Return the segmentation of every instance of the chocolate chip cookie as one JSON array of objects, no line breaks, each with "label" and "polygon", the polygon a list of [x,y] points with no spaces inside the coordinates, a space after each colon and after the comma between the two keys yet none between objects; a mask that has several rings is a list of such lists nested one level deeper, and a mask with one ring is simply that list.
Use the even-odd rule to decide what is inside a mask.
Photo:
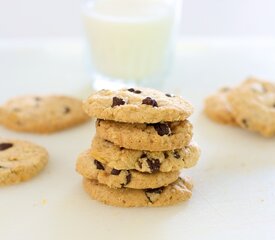
[{"label": "chocolate chip cookie", "polygon": [[76,168],[79,173],[86,178],[91,179],[97,180],[99,183],[104,184],[112,188],[122,188],[122,187],[138,189],[152,188],[156,188],[167,185],[177,180],[179,176],[179,171],[169,172],[165,173],[161,172],[149,173],[145,173],[139,172],[135,170],[121,170],[109,167],[105,164],[95,159],[90,155],[90,151],[88,150],[79,155],[77,162]]},{"label": "chocolate chip cookie", "polygon": [[95,180],[84,179],[83,180],[83,185],[85,190],[90,196],[92,198],[106,204],[121,207],[146,207],[144,206],[156,207],[172,205],[185,201],[191,198],[192,194],[191,190],[192,188],[192,184],[188,178],[181,178],[165,187],[162,187],[154,189],[135,189],[125,188],[115,189],[99,183]]},{"label": "chocolate chip cookie", "polygon": [[186,120],[178,122],[158,123],[154,124],[128,123],[123,123],[105,120],[97,120],[96,125],[96,129],[98,136],[115,144],[115,145],[129,149],[141,150],[150,151],[164,151],[178,149],[182,148],[190,143],[192,136],[192,126],[190,122]]},{"label": "chocolate chip cookie", "polygon": [[17,131],[39,133],[49,133],[54,132],[71,127],[84,122],[88,120],[88,116],[84,112],[82,109],[82,102],[79,100],[71,97],[63,96],[56,96],[53,95],[49,96],[24,96],[15,98],[10,100],[0,107],[0,124],[10,129]]},{"label": "chocolate chip cookie", "polygon": [[103,139],[96,135],[93,140],[92,145],[90,152],[90,155],[94,158],[107,165],[108,167],[113,168],[120,170],[128,170],[128,169],[151,173],[159,171],[162,172],[166,172],[177,171],[183,168],[189,168],[194,166],[197,162],[199,158],[200,154],[200,149],[196,143],[192,142],[187,146],[183,148],[170,151],[159,152],[155,152],[136,150],[132,150],[117,146],[110,142]]},{"label": "chocolate chip cookie", "polygon": [[127,89],[123,89],[115,91],[107,90],[102,90],[89,97],[84,103],[83,107],[86,113],[90,116],[106,120],[111,120],[120,122],[137,123],[154,123],[163,122],[182,121],[188,118],[193,112],[193,107],[185,100],[181,97],[166,93],[166,94],[156,90],[145,88],[131,88]]},{"label": "chocolate chip cookie", "polygon": [[275,84],[273,83],[254,78],[250,78],[234,89],[228,94],[228,100],[231,106],[234,117],[239,126],[248,130],[260,133],[264,136],[270,137],[275,135]]},{"label": "chocolate chip cookie", "polygon": [[48,161],[48,154],[46,150],[42,147],[32,143],[25,141],[10,139],[0,138],[0,186],[14,184],[30,179],[36,175],[44,168]]},{"label": "chocolate chip cookie", "polygon": [[228,94],[231,92],[231,88],[225,87],[220,89],[215,93],[209,96],[205,99],[204,106],[204,111],[208,117],[214,121],[224,124],[233,125],[237,125],[235,119],[233,115],[232,110],[227,98]]}]

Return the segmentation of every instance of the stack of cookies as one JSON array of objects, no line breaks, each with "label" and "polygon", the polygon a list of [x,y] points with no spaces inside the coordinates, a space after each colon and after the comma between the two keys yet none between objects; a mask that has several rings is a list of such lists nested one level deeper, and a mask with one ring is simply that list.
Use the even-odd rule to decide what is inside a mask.
[{"label": "stack of cookies", "polygon": [[131,88],[114,91],[102,90],[89,97],[84,103],[84,110],[89,116],[98,118],[96,122],[96,134],[92,142],[91,148],[80,155],[77,161],[76,169],[84,178],[84,189],[92,198],[109,205],[125,207],[158,206],[171,205],[190,199],[192,186],[189,177],[180,177],[180,170],[194,166],[199,159],[200,151],[197,145],[192,140],[192,125],[187,119],[193,112],[192,106],[182,98],[169,94],[165,94],[156,90],[143,88],[135,89]]},{"label": "stack of cookies", "polygon": [[209,96],[205,100],[205,104],[204,111],[209,118],[219,123],[238,126],[247,130],[260,133],[262,136],[271,137],[275,135],[275,85],[274,83],[251,77],[247,79],[238,86],[232,88],[224,87],[217,92]]}]

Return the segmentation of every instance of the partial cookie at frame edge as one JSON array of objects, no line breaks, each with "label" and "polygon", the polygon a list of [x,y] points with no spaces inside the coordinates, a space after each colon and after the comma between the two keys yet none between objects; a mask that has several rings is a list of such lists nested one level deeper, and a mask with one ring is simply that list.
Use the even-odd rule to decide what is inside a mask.
[{"label": "partial cookie at frame edge", "polygon": [[237,122],[239,126],[250,131],[259,133],[263,136],[267,137],[271,137],[275,135],[275,84],[270,82],[265,81],[255,78],[249,78],[230,92],[228,99],[232,107],[232,111]]},{"label": "partial cookie at frame edge", "polygon": [[4,138],[0,138],[0,186],[10,185],[22,182],[27,180],[33,177],[39,173],[46,165],[48,161],[48,153],[46,149],[36,144],[26,141],[11,139]]}]

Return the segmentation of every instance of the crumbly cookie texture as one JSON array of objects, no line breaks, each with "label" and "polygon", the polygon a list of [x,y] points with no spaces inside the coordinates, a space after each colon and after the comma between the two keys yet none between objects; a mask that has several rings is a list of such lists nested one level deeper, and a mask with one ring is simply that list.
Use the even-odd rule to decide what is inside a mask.
[{"label": "crumbly cookie texture", "polygon": [[71,97],[50,95],[51,96],[21,96],[10,100],[0,107],[0,123],[7,128],[17,131],[39,133],[49,133],[65,129],[87,121],[89,118],[82,109],[82,102],[79,100]]},{"label": "crumbly cookie texture", "polygon": [[254,78],[250,78],[245,81],[239,86],[232,90],[228,95],[228,100],[231,106],[234,117],[239,126],[248,130],[252,131],[257,132],[266,137],[270,137],[275,135],[275,84],[273,83]]},{"label": "crumbly cookie texture", "polygon": [[181,97],[166,93],[166,94],[156,90],[145,88],[131,88],[129,89],[123,89],[115,91],[107,90],[102,90],[90,96],[84,103],[83,108],[88,115],[101,119],[132,123],[154,123],[163,122],[182,121],[188,118],[193,112],[193,107],[185,100]]},{"label": "crumbly cookie texture", "polygon": [[162,186],[166,186],[171,183],[177,180],[179,176],[179,171],[169,172],[165,173],[161,172],[149,173],[145,173],[139,172],[135,170],[120,170],[113,168],[111,168],[99,161],[94,159],[90,154],[90,150],[88,150],[79,155],[78,160],[77,159],[76,169],[80,174],[86,178],[91,179],[97,180],[99,183],[104,184],[112,188],[122,188],[122,187],[138,189],[153,188],[157,188]]},{"label": "crumbly cookie texture", "polygon": [[85,190],[90,196],[90,197],[103,203],[109,205],[121,207],[143,207],[147,206],[152,207],[158,207],[172,205],[185,201],[191,198],[192,194],[191,190],[192,188],[192,184],[189,178],[180,178],[173,183],[167,186],[154,189],[131,189],[127,188],[115,189],[99,183],[95,180],[84,179],[83,180],[83,185]]},{"label": "crumbly cookie texture", "polygon": [[96,129],[98,136],[115,144],[115,145],[129,149],[153,151],[164,151],[178,149],[182,148],[190,143],[192,136],[192,126],[190,122],[186,120],[185,121],[164,123],[148,124],[143,124],[137,123],[133,124],[129,123],[123,123],[105,120],[97,120],[96,125]]},{"label": "crumbly cookie texture", "polygon": [[136,150],[132,150],[124,148],[117,146],[110,142],[103,139],[96,135],[93,140],[92,145],[90,152],[90,155],[94,158],[107,165],[108,167],[113,168],[120,170],[126,170],[131,169],[136,170],[142,172],[148,172],[150,173],[159,171],[162,172],[168,172],[181,170],[183,168],[189,168],[195,166],[199,158],[200,154],[200,150],[198,146],[195,142],[192,142],[187,146],[183,148],[170,151],[162,151],[155,152]]},{"label": "crumbly cookie texture", "polygon": [[227,98],[228,94],[231,92],[231,88],[227,87],[225,87],[220,89],[215,93],[209,96],[205,99],[204,106],[204,111],[208,117],[214,121],[224,124],[233,125],[237,125],[237,124],[233,115],[232,110]]},{"label": "crumbly cookie texture", "polygon": [[16,140],[10,139],[0,138],[0,186],[14,184],[30,179],[36,175],[44,168],[48,161],[48,154],[46,150],[42,147],[32,143],[26,141]]}]

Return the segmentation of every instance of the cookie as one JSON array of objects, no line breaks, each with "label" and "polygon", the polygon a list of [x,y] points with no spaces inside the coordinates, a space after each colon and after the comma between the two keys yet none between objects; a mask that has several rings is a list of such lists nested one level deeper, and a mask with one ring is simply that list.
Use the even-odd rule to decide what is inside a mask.
[{"label": "cookie", "polygon": [[170,94],[166,94],[159,91],[147,88],[132,88],[128,89],[123,89],[115,91],[107,90],[102,90],[90,96],[84,103],[83,107],[86,113],[90,116],[106,120],[111,120],[120,122],[137,123],[154,123],[163,122],[182,121],[188,118],[193,112],[193,108],[187,101],[180,97]]},{"label": "cookie", "polygon": [[136,124],[127,123],[123,123],[105,120],[97,120],[96,125],[96,129],[98,136],[115,144],[116,145],[129,149],[153,151],[164,151],[178,149],[182,148],[190,143],[192,136],[192,126],[190,122],[186,120],[185,121],[164,123],[148,124],[134,123]]},{"label": "cookie", "polygon": [[177,180],[179,176],[179,171],[170,172],[164,173],[160,172],[150,173],[145,173],[139,172],[135,170],[120,170],[113,168],[111,168],[99,161],[94,159],[90,154],[89,149],[81,154],[78,158],[76,168],[79,173],[86,178],[96,180],[100,183],[108,186],[114,188],[122,188],[122,187],[138,189],[151,188],[156,188],[167,185]]},{"label": "cookie", "polygon": [[214,121],[219,123],[231,125],[237,125],[234,117],[232,111],[231,107],[227,99],[228,94],[231,92],[231,88],[225,87],[220,89],[215,93],[209,96],[205,99],[204,106],[204,111],[207,116]]},{"label": "cookie", "polygon": [[275,84],[270,82],[265,81],[254,78],[250,78],[245,81],[239,86],[234,89],[229,93],[228,98],[230,105],[231,105],[233,114],[239,126],[248,130],[260,133],[262,136],[270,137],[275,135]]},{"label": "cookie", "polygon": [[167,186],[154,189],[135,189],[125,188],[115,189],[99,183],[95,180],[84,179],[83,180],[83,185],[85,190],[90,196],[90,197],[103,203],[109,205],[121,207],[157,207],[173,205],[187,200],[191,198],[192,194],[191,190],[192,188],[192,184],[188,178],[178,178],[178,180],[171,184]]},{"label": "cookie", "polygon": [[71,97],[63,96],[23,96],[12,99],[5,103],[0,109],[0,123],[4,126],[10,129],[17,131],[39,133],[49,133],[61,130],[67,128],[71,127],[84,122],[88,120],[88,116],[84,112],[82,109],[82,102],[79,100]]},{"label": "cookie", "polygon": [[46,150],[42,147],[32,143],[25,141],[0,138],[0,186],[14,184],[30,179],[36,175],[44,168],[48,161],[48,154]]},{"label": "cookie", "polygon": [[96,135],[93,140],[92,145],[90,152],[90,155],[94,158],[105,164],[109,167],[121,170],[133,169],[142,172],[148,172],[150,173],[159,171],[162,172],[166,172],[177,171],[183,168],[189,168],[194,166],[197,162],[199,158],[200,154],[200,149],[196,143],[192,142],[187,146],[181,149],[177,149],[172,151],[157,152],[153,152],[136,150],[132,150],[124,148],[117,146],[110,142],[103,139]]}]

